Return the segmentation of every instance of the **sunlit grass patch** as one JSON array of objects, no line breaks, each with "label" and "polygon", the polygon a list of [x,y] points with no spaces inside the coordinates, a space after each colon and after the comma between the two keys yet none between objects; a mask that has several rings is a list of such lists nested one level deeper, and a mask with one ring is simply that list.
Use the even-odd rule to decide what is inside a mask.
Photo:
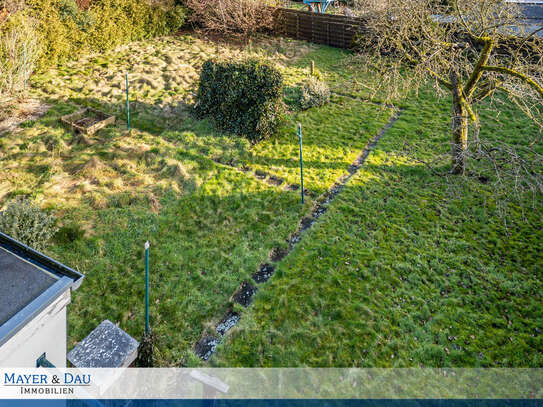
[{"label": "sunlit grass patch", "polygon": [[[408,101],[401,117],[381,140],[364,165],[295,249],[279,265],[274,276],[258,293],[252,306],[211,363],[223,366],[260,366],[453,367],[540,367],[543,363],[543,312],[540,306],[542,287],[540,272],[543,268],[543,246],[541,198],[534,203],[531,196],[520,196],[521,201],[511,201],[505,212],[500,211],[500,197],[492,183],[483,183],[476,177],[452,177],[448,175],[449,99],[439,100],[425,92],[421,98]],[[482,130],[481,138],[523,143],[537,135],[537,129],[512,108],[492,125]],[[474,161],[471,169],[486,164]],[[432,164],[434,172],[424,162]]]},{"label": "sunlit grass patch", "polygon": [[57,69],[35,76],[33,82],[36,94],[51,99],[66,98],[88,103],[93,102],[115,114],[123,114],[126,85],[126,74],[129,74],[129,87],[134,119],[147,120],[160,118],[167,121],[161,124],[161,128],[180,124],[188,105],[192,104],[197,90],[200,70],[206,60],[212,58],[223,58],[231,60],[238,60],[252,56],[258,56],[269,59],[280,66],[290,81],[297,81],[286,67],[305,54],[318,48],[314,45],[288,39],[261,37],[244,48],[225,43],[213,43],[188,35],[182,35],[138,42],[121,46],[102,55],[83,56],[79,60],[67,63]]},{"label": "sunlit grass patch", "polygon": [[166,140],[135,129],[129,133],[121,126],[110,126],[91,136],[75,133],[61,124],[60,117],[68,112],[76,110],[77,106],[59,103],[41,119],[15,133],[9,134],[3,137],[4,154],[0,157],[2,178],[9,183],[11,192],[6,194],[4,201],[17,195],[31,195],[45,206],[66,208],[99,202],[97,209],[102,208],[110,195],[122,193],[160,195],[167,191],[173,192],[179,196],[192,191],[213,173],[214,166],[211,161],[200,158],[192,160]]},{"label": "sunlit grass patch", "polygon": [[229,135],[220,135],[205,129],[197,133],[189,131],[167,131],[161,136],[189,153],[203,155],[221,163],[251,170],[258,173],[270,174],[281,179],[284,184],[300,184],[299,144],[296,129],[297,121],[303,125],[304,186],[314,192],[320,194],[330,187],[338,177],[346,173],[347,169],[368,143],[390,119],[393,110],[346,97],[334,97],[331,103],[325,106],[294,114],[275,136],[253,145],[243,138]]}]

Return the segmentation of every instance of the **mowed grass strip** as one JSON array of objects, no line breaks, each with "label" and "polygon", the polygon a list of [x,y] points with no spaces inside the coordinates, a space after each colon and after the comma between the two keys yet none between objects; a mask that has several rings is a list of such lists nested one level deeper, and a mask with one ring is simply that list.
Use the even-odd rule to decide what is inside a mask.
[{"label": "mowed grass strip", "polygon": [[[426,93],[421,99],[408,103],[408,108],[371,153],[366,163],[296,248],[280,264],[275,274],[259,291],[254,303],[211,362],[221,366],[338,366],[385,367],[428,366],[541,367],[543,363],[543,311],[542,304],[543,237],[541,197],[523,196],[524,202],[509,205],[505,220],[502,216],[492,182],[484,183],[476,178],[446,176],[449,167],[448,156],[438,157],[449,149],[449,100],[438,100]],[[481,138],[523,143],[537,135],[537,130],[514,108],[482,129]],[[432,160],[437,172],[431,172],[420,160]]]}]

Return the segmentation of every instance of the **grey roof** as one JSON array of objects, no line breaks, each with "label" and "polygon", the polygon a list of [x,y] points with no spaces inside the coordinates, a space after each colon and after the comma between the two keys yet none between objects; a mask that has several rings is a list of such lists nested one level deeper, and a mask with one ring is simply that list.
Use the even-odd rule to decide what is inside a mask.
[{"label": "grey roof", "polygon": [[506,0],[506,2],[511,3],[516,3],[519,7],[523,14],[525,18],[530,19],[543,20],[543,0]]},{"label": "grey roof", "polygon": [[523,14],[527,19],[542,20],[543,20],[543,3],[535,5],[525,5],[521,6]]},{"label": "grey roof", "polygon": [[51,274],[31,263],[0,247],[0,325],[2,325],[13,316],[57,281],[59,278]]},{"label": "grey roof", "polygon": [[81,283],[83,278],[82,274],[19,242],[0,231],[0,347],[31,320],[68,289],[77,289]]}]

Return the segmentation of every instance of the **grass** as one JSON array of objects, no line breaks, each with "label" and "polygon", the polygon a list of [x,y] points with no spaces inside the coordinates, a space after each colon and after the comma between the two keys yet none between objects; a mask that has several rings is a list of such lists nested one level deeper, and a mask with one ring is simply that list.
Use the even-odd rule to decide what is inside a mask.
[{"label": "grass", "polygon": [[[291,104],[285,124],[274,138],[255,145],[216,130],[210,121],[196,119],[190,109],[197,82],[197,72],[205,59],[218,55],[236,59],[256,54],[272,59],[283,72],[287,88],[294,89],[309,75],[309,60],[301,60],[304,55],[322,62],[322,78],[334,75],[328,61],[345,57],[345,52],[288,40],[262,38],[243,50],[226,44],[216,45],[188,35],[130,44],[105,55],[93,55],[34,77],[32,93],[53,107],[40,119],[23,122],[18,130],[7,133],[1,140],[0,205],[18,196],[29,196],[57,214],[61,228],[48,254],[85,273],[85,283],[74,293],[69,315],[69,348],[73,347],[106,317],[138,339],[141,334],[143,314],[143,242],[151,241],[151,322],[156,336],[159,365],[183,365],[197,363],[191,348],[232,305],[231,295],[242,281],[249,279],[272,250],[286,247],[286,240],[312,205],[312,199],[330,187],[390,117],[392,110],[369,103],[365,104],[337,95],[328,106],[303,112]],[[80,105],[95,107],[118,117],[116,123],[91,136],[77,135],[60,123],[60,117],[78,109]],[[298,145],[294,130],[297,121],[304,123],[305,186],[312,192],[302,206],[298,192],[286,190],[285,185],[299,183]],[[128,134],[124,119],[124,72],[130,63],[132,129]],[[258,179],[262,173],[283,181],[279,187]]]},{"label": "grass", "polygon": [[[141,334],[144,295],[142,253],[144,240],[151,242],[151,303],[152,326],[158,338],[158,360],[161,365],[184,364],[191,360],[190,349],[206,329],[208,323],[224,312],[229,305],[229,298],[241,281],[248,278],[271,249],[282,243],[282,236],[287,236],[303,210],[296,193],[282,193],[232,169],[217,168],[213,177],[195,192],[179,199],[174,194],[166,194],[160,201],[161,211],[152,214],[146,206],[130,205],[102,210],[97,214],[92,236],[53,246],[55,256],[85,272],[85,282],[74,295],[69,315],[70,346],[85,336],[104,318],[108,318],[136,337]],[[72,216],[76,221],[81,212],[77,210]]]},{"label": "grass", "polygon": [[190,119],[190,108],[197,90],[200,68],[208,58],[240,59],[255,55],[273,60],[281,68],[289,84],[295,83],[303,78],[305,72],[288,67],[303,55],[316,50],[316,46],[298,41],[276,38],[262,38],[253,42],[249,47],[241,48],[227,44],[209,42],[190,35],[183,35],[154,39],[125,45],[103,54],[86,56],[32,78],[33,84],[42,98],[57,100],[68,98],[75,102],[102,108],[121,117],[125,116],[125,76],[128,72],[132,119],[135,128],[157,131],[182,125],[185,120]]},{"label": "grass", "polygon": [[247,168],[257,173],[270,174],[281,179],[287,184],[299,185],[299,148],[295,131],[297,121],[303,124],[304,186],[317,196],[327,190],[354,160],[370,139],[384,126],[391,116],[391,110],[370,104],[364,104],[350,98],[338,96],[333,98],[332,103],[326,106],[292,114],[287,123],[279,130],[277,135],[252,147],[247,143],[209,134],[195,133],[191,131],[168,131],[162,134],[165,139],[176,143],[186,151],[196,155],[204,155],[221,163]]},{"label": "grass", "polygon": [[96,211],[108,206],[121,195],[147,199],[151,203],[166,191],[172,191],[180,195],[193,191],[210,176],[214,164],[201,158],[191,160],[174,145],[146,132],[135,130],[128,134],[122,126],[111,126],[91,136],[74,134],[60,123],[60,117],[78,109],[72,103],[58,102],[41,120],[22,123],[21,131],[9,133],[2,138],[2,147],[5,152],[2,156],[3,166],[0,171],[5,179],[10,181],[10,188],[0,191],[0,198],[11,199],[18,195],[28,195],[41,201],[44,206],[55,208],[76,208],[82,206]]},{"label": "grass", "polygon": [[[0,138],[0,206],[21,195],[30,197],[57,214],[61,228],[48,253],[85,274],[84,284],[74,293],[69,312],[69,349],[106,318],[139,339],[143,325],[143,242],[151,241],[151,324],[157,337],[157,364],[164,366],[200,364],[191,350],[196,341],[212,329],[227,309],[233,306],[231,294],[269,258],[270,250],[287,248],[287,240],[321,194],[328,190],[396,111],[376,103],[383,96],[369,91],[373,80],[355,59],[345,51],[288,40],[260,38],[243,49],[227,44],[216,44],[188,35],[129,44],[107,54],[86,56],[33,78],[33,95],[53,106],[41,119],[28,121]],[[425,93],[421,98],[396,101],[404,112],[363,166],[294,250],[282,260],[274,277],[260,289],[256,299],[212,363],[236,366],[370,366],[457,365],[541,366],[542,313],[536,305],[541,302],[541,208],[539,202],[527,211],[528,196],[504,208],[492,186],[471,178],[443,176],[448,167],[448,102]],[[196,119],[191,110],[201,63],[210,57],[242,58],[256,54],[274,61],[285,76],[286,121],[274,138],[255,144],[218,132],[210,121]],[[513,108],[498,118],[487,117],[484,137],[527,145],[537,133]],[[77,136],[59,123],[60,117],[78,109],[78,105],[91,106],[117,116],[117,122],[91,136]],[[299,111],[295,97],[313,59],[319,75],[334,91],[330,105]],[[304,185],[309,191],[305,205],[300,204],[299,193],[284,187],[299,184],[298,142],[294,131],[297,121],[304,126]],[[124,74],[130,66],[132,132],[125,131]],[[433,162],[437,175],[421,164],[421,160]]]},{"label": "grass", "polygon": [[[540,196],[534,207],[530,196],[524,196],[522,204],[510,202],[504,219],[493,185],[481,183],[477,178],[449,177],[438,167],[449,168],[448,158],[438,158],[448,150],[449,100],[436,100],[430,93],[411,101],[401,117],[380,142],[361,169],[289,256],[281,262],[274,276],[257,294],[254,304],[211,362],[221,366],[319,366],[396,367],[432,366],[537,367],[543,365],[543,323],[541,271],[543,266],[542,210]],[[498,119],[487,116],[481,137],[524,145],[537,134],[537,130],[514,108]],[[419,161],[433,159],[438,172],[434,174]]]}]

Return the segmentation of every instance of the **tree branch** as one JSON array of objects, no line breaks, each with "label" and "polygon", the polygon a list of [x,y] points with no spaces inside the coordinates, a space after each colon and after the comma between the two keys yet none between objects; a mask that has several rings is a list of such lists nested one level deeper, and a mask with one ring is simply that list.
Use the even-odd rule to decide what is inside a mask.
[{"label": "tree branch", "polygon": [[471,75],[466,83],[464,87],[463,92],[466,98],[470,99],[471,98],[476,87],[477,83],[480,79],[483,73],[482,67],[486,65],[488,61],[493,48],[494,48],[494,42],[491,37],[486,37],[482,39],[485,45],[473,70]]},{"label": "tree branch", "polygon": [[481,69],[485,71],[495,72],[515,77],[520,79],[529,85],[537,91],[543,99],[543,86],[541,85],[533,79],[522,73],[512,69],[504,67],[498,66],[482,66]]},{"label": "tree branch", "polygon": [[429,68],[426,67],[425,69],[442,85],[446,87],[447,89],[451,90],[453,89],[453,85],[448,81],[447,81],[440,75]]}]

